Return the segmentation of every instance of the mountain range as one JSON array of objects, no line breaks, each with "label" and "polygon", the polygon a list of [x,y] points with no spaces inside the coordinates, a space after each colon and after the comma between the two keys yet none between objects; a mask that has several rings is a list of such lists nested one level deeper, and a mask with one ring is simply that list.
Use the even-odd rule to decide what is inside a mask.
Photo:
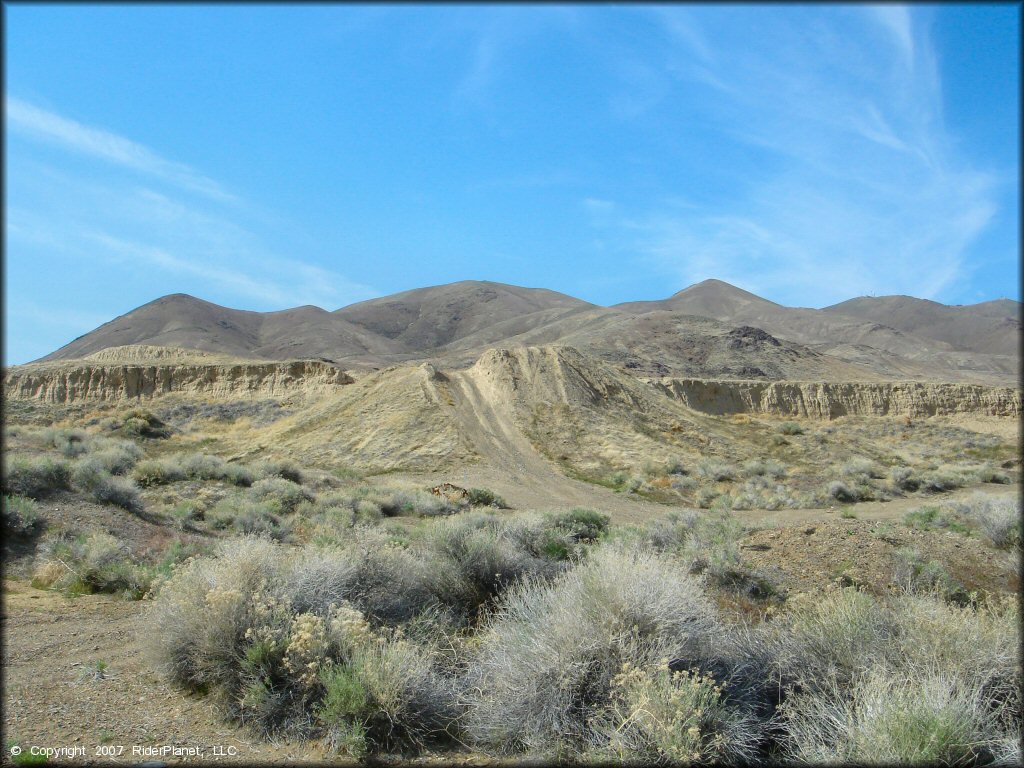
[{"label": "mountain range", "polygon": [[662,300],[631,302],[605,307],[549,290],[473,280],[417,289],[350,305],[332,312],[311,305],[265,313],[227,308],[180,293],[159,298],[101,326],[36,362],[76,359],[113,347],[145,345],[191,349],[242,358],[270,360],[320,359],[354,370],[378,368],[426,360],[453,369],[468,366],[490,347],[553,344],[569,346],[642,376],[684,376],[705,378],[855,380],[907,379],[1005,384],[1019,381],[1020,302],[1004,299],[959,307],[906,296],[861,297],[820,309],[785,307],[718,280],[705,280]]}]

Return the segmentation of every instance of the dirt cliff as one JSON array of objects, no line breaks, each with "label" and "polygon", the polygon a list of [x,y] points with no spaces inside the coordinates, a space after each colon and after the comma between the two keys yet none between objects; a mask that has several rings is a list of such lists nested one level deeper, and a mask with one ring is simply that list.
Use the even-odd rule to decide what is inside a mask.
[{"label": "dirt cliff", "polygon": [[951,383],[897,382],[867,383],[720,381],[664,378],[650,381],[659,390],[682,402],[687,408],[714,415],[726,415],[743,413],[830,419],[843,416],[936,416],[969,414],[1018,418],[1021,412],[1021,394],[1018,388]]},{"label": "dirt cliff", "polygon": [[299,391],[310,393],[332,391],[336,386],[353,383],[353,379],[337,366],[318,361],[207,363],[191,362],[117,363],[82,359],[68,363],[54,363],[12,367],[4,375],[4,396],[16,399],[30,399],[58,403],[68,403],[81,400],[97,400],[102,401],[147,398],[173,392],[218,397],[281,396]]}]

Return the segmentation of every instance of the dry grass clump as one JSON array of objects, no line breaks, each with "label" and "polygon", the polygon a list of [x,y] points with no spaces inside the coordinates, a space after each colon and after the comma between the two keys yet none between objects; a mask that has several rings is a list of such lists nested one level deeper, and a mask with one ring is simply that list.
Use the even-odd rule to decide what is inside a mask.
[{"label": "dry grass clump", "polygon": [[713,481],[731,481],[735,479],[737,475],[737,471],[736,467],[725,462],[711,459],[707,459],[699,462],[696,468],[696,474],[705,479]]},{"label": "dry grass clump", "polygon": [[256,475],[261,479],[270,478],[282,478],[293,483],[302,484],[304,480],[304,475],[300,468],[293,462],[285,460],[265,460],[255,464],[252,468]]},{"label": "dry grass clump", "polygon": [[5,458],[3,477],[3,491],[7,494],[37,499],[43,499],[58,491],[71,489],[71,464],[64,459],[45,456],[32,457],[16,454]]},{"label": "dry grass clump", "polygon": [[167,484],[180,481],[186,479],[186,473],[178,460],[169,458],[163,459],[153,459],[140,461],[133,469],[132,476],[141,487],[148,487]]},{"label": "dry grass clump", "polygon": [[253,474],[249,469],[240,465],[228,463],[216,456],[198,453],[178,457],[179,466],[185,477],[198,480],[223,480],[236,485],[246,487],[253,484]]},{"label": "dry grass clump", "polygon": [[[705,598],[700,582],[673,559],[652,553],[633,552],[605,546],[595,550],[587,560],[549,585],[527,581],[511,590],[482,636],[467,672],[462,695],[467,709],[465,728],[471,742],[495,754],[524,752],[541,757],[577,757],[612,747],[609,723],[616,719],[617,679],[627,663],[641,669],[698,668],[720,631],[712,606]],[[745,742],[715,741],[718,758],[744,752]],[[653,735],[641,728],[634,741],[646,750]],[[615,749],[631,749],[629,740],[614,745]]]},{"label": "dry grass clump", "polygon": [[146,487],[177,482],[188,479],[201,480],[218,480],[225,481],[237,486],[247,487],[253,484],[253,472],[245,466],[229,463],[216,456],[198,453],[194,453],[158,459],[141,461],[134,467],[133,478],[142,486]]},{"label": "dry grass clump", "polygon": [[134,561],[125,545],[107,533],[95,532],[86,536],[75,537],[61,536],[43,545],[32,581],[34,587],[56,589],[72,594],[88,594],[97,592],[123,593],[134,599],[141,598],[149,589],[152,579],[151,574]]},{"label": "dry grass clump", "polygon": [[983,764],[1006,754],[1008,744],[1019,743],[1021,711],[1018,616],[1015,600],[998,601],[977,607],[951,605],[933,594],[902,594],[885,603],[848,588],[796,603],[789,618],[771,629],[778,646],[782,685],[790,692],[779,710],[789,758],[809,762]]}]

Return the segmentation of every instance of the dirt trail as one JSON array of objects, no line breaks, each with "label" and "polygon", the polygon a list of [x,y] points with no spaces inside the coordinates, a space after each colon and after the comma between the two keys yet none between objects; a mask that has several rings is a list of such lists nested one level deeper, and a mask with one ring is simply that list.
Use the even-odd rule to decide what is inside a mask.
[{"label": "dirt trail", "polygon": [[664,513],[661,505],[633,496],[625,496],[605,488],[567,477],[548,459],[538,452],[515,423],[511,405],[501,402],[501,395],[474,377],[474,370],[447,373],[448,391],[455,404],[454,415],[460,430],[483,460],[483,464],[454,473],[474,480],[474,485],[484,485],[509,498],[516,506],[540,509],[581,505],[599,508],[611,514],[619,522],[629,522],[647,519]]}]

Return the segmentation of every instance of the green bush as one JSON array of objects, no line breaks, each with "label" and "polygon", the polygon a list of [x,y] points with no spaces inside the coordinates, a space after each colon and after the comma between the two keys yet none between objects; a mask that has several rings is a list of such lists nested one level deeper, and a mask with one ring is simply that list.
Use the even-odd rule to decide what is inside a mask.
[{"label": "green bush", "polygon": [[33,500],[25,497],[3,495],[3,527],[6,535],[14,537],[29,537],[37,533],[42,526],[42,519]]},{"label": "green bush", "polygon": [[779,426],[778,430],[781,435],[785,435],[792,436],[804,434],[804,429],[798,422],[788,421],[783,423]]},{"label": "green bush", "polygon": [[155,439],[161,439],[170,437],[171,431],[167,425],[153,414],[136,408],[123,416],[118,427],[122,433],[130,436]]},{"label": "green bush", "polygon": [[251,486],[250,493],[251,498],[278,510],[280,514],[291,514],[300,503],[313,501],[313,496],[301,486],[279,477],[272,477],[257,481]]},{"label": "green bush", "polygon": [[489,506],[499,508],[508,508],[507,504],[503,498],[491,490],[485,489],[471,488],[468,492],[468,501],[471,506]]}]

